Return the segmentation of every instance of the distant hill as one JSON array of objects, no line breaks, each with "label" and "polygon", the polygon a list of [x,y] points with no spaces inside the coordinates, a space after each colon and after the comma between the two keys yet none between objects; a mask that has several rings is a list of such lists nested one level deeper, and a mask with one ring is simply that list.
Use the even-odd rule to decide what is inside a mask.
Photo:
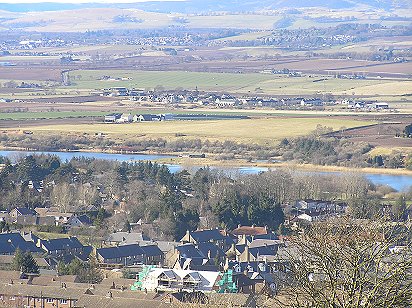
[{"label": "distant hill", "polygon": [[223,1],[219,0],[188,0],[186,1],[153,1],[134,3],[127,3],[123,4],[117,3],[112,4],[94,3],[79,4],[67,3],[57,3],[49,2],[33,4],[0,3],[0,10],[14,12],[55,11],[88,8],[135,8],[147,11],[170,13],[168,12],[183,13],[193,13],[219,11],[237,12],[250,11],[254,11],[266,9],[297,8],[314,7],[318,7],[334,9],[341,9],[361,6],[365,6],[376,9],[408,8],[412,8],[412,1],[406,0],[309,0],[227,0]]}]

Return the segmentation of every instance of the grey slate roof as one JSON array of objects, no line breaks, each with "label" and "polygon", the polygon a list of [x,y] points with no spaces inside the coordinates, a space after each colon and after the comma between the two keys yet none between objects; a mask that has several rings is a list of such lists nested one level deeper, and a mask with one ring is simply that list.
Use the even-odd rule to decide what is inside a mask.
[{"label": "grey slate roof", "polygon": [[259,256],[258,255],[262,256],[263,255],[273,256],[276,254],[277,248],[276,246],[272,245],[270,246],[265,246],[249,248],[249,253],[255,257]]},{"label": "grey slate roof", "polygon": [[23,207],[19,207],[21,208],[16,208],[17,211],[22,215],[37,215],[37,212],[31,209]]},{"label": "grey slate roof", "polygon": [[223,250],[214,244],[210,242],[206,243],[199,243],[197,246],[198,250],[207,258],[208,258],[209,250],[210,252],[211,258],[215,258],[216,256],[221,257],[225,256],[225,254]]},{"label": "grey slate roof", "polygon": [[140,246],[140,247],[143,251],[145,256],[149,257],[152,256],[163,256],[163,252],[161,251],[157,245],[148,245],[146,246]]},{"label": "grey slate roof", "polygon": [[118,232],[110,234],[107,238],[106,241],[111,242],[115,242],[127,244],[137,243],[143,241],[149,241],[150,239],[142,233],[140,232]]},{"label": "grey slate roof", "polygon": [[114,247],[103,248],[97,249],[97,254],[98,254],[105,259],[112,259],[121,258],[125,257],[132,256],[144,255],[144,250],[137,244],[132,244],[130,245],[126,245]]},{"label": "grey slate roof", "polygon": [[22,237],[20,233],[1,233],[0,236],[0,254],[14,254],[17,248],[21,249],[22,251],[26,251],[35,253],[39,252],[43,252],[40,248],[36,247],[35,243],[31,241],[27,241]]},{"label": "grey slate roof", "polygon": [[43,240],[42,243],[47,250],[50,251],[56,251],[69,249],[82,248],[84,247],[76,237],[71,237],[67,238],[63,238],[55,239]]},{"label": "grey slate roof", "polygon": [[204,257],[200,250],[199,250],[192,244],[186,244],[175,247],[177,248],[175,249],[178,250],[182,258],[189,258],[194,259],[198,258],[203,259]]},{"label": "grey slate roof", "polygon": [[222,241],[226,239],[226,237],[222,235],[218,229],[213,229],[209,230],[205,230],[195,231],[190,232],[190,234],[194,240],[198,243],[202,243],[212,241],[210,240],[217,241]]}]

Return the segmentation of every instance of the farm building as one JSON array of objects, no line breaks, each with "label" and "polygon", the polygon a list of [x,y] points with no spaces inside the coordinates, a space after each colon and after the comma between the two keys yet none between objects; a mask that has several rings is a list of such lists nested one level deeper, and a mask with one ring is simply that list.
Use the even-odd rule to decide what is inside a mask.
[{"label": "farm building", "polygon": [[115,123],[120,119],[122,115],[118,113],[112,113],[114,114],[110,114],[106,115],[104,121],[107,123]]},{"label": "farm building", "polygon": [[376,102],[374,107],[377,109],[389,109],[389,104],[387,103],[382,102],[380,103]]}]

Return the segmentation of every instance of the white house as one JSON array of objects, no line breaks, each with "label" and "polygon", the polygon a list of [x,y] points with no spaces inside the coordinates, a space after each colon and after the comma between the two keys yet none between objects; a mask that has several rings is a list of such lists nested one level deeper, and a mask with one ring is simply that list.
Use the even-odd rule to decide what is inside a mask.
[{"label": "white house", "polygon": [[162,268],[151,268],[145,276],[141,278],[141,289],[149,291],[176,291],[178,290],[190,292],[198,291],[206,293],[211,292],[216,290],[218,281],[222,278],[220,272],[208,271],[202,271],[182,270]]},{"label": "white house", "polygon": [[117,122],[122,123],[128,123],[133,121],[133,116],[129,113],[123,113],[119,119],[118,118]]}]

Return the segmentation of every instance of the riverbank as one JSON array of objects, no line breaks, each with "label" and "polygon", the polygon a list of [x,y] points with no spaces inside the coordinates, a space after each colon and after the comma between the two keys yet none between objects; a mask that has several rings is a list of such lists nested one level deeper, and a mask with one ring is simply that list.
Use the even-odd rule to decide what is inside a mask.
[{"label": "riverbank", "polygon": [[[233,168],[236,167],[252,167],[273,169],[280,168],[294,170],[321,172],[337,172],[352,173],[350,172],[359,173],[376,174],[399,175],[403,175],[412,176],[412,170],[402,169],[372,168],[355,168],[340,166],[328,166],[309,164],[302,164],[291,162],[275,162],[271,163],[267,162],[263,162],[249,161],[240,159],[226,160],[214,160],[210,158],[195,158],[178,157],[174,158],[159,159],[158,162],[167,164],[180,165],[189,167],[208,166]],[[176,155],[176,153],[170,153],[170,155]]]},{"label": "riverbank", "polygon": [[[144,154],[123,153],[93,152],[88,151],[44,152],[36,152],[39,154],[54,155],[58,157],[63,161],[69,161],[74,158],[82,158],[96,159],[125,162],[151,161],[166,165],[173,174],[184,169],[194,172],[201,167],[208,166],[212,169],[236,176],[236,174],[255,174],[271,170],[280,169],[310,175],[320,176],[324,174],[339,175],[354,173],[361,175],[375,185],[387,185],[398,191],[404,191],[409,190],[412,185],[412,172],[405,170],[378,169],[370,168],[357,169],[351,168],[328,166],[309,165],[280,162],[270,163],[263,161],[254,162],[243,160],[215,160],[210,156],[206,158],[194,158],[165,155],[154,155],[147,152]],[[0,151],[0,156],[8,157],[13,161],[22,157],[33,153],[33,151]]]},{"label": "riverbank", "polygon": [[[220,160],[216,160],[211,156],[204,158],[199,158],[179,157],[183,153],[176,152],[158,153],[160,152],[152,151],[129,152],[123,151],[121,152],[112,150],[106,151],[94,149],[81,149],[74,151],[49,151],[55,153],[88,153],[90,157],[94,154],[101,154],[124,155],[130,156],[130,160],[140,160],[137,158],[133,159],[134,156],[147,156],[160,157],[153,160],[159,163],[173,165],[178,165],[189,168],[191,167],[208,166],[227,168],[237,168],[242,167],[251,168],[255,167],[260,168],[274,169],[279,168],[285,169],[318,172],[360,173],[371,174],[403,175],[412,176],[412,170],[402,169],[374,168],[369,167],[363,168],[358,168],[339,166],[329,166],[309,164],[303,164],[292,162],[276,162],[250,161],[243,159]],[[37,151],[29,149],[5,147],[0,147],[0,151],[23,152],[33,152],[44,153],[47,151]]]}]

